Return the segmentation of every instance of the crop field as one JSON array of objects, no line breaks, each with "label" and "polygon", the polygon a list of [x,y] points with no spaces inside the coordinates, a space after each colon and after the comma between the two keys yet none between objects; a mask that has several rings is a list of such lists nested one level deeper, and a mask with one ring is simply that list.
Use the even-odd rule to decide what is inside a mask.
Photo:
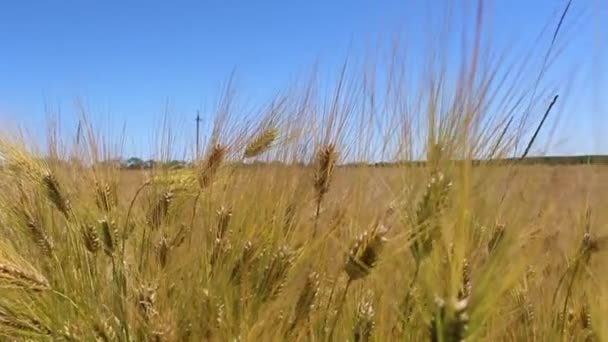
[{"label": "crop field", "polygon": [[[605,335],[606,300],[604,238],[607,176],[603,165],[480,165],[447,159],[438,152],[424,166],[338,166],[339,150],[331,144],[318,149],[311,164],[245,164],[228,161],[228,148],[220,144],[212,145],[194,168],[180,169],[121,170],[105,165],[94,167],[73,160],[69,163],[33,158],[22,146],[2,143],[4,162],[0,175],[1,264],[0,334],[9,340],[153,340],[172,341],[195,340],[348,340],[355,341],[412,340],[457,341],[464,339],[519,341],[598,340]],[[271,148],[276,135],[274,130],[260,132],[243,150],[258,156]]]},{"label": "crop field", "polygon": [[[315,68],[266,100],[238,97],[234,75],[221,85],[218,97],[204,116],[185,123],[186,133],[174,128],[168,108],[163,119],[135,116],[140,125],[116,135],[107,127],[83,104],[68,127],[77,127],[74,137],[59,116],[48,115],[48,132],[30,135],[24,130],[0,128],[0,341],[354,341],[469,341],[608,341],[608,156],[544,156],[556,140],[567,139],[557,129],[569,108],[568,93],[578,87],[557,58],[567,45],[559,34],[572,0],[528,50],[494,42],[484,1],[473,1],[469,10],[446,1],[444,17],[430,16],[428,38],[413,37],[414,49],[396,39],[375,55],[348,59],[327,71]],[[170,44],[161,53],[163,67],[185,63],[208,52],[183,56],[169,47],[207,45],[192,41]],[[572,132],[600,115],[576,107],[565,126]],[[132,58],[127,72],[115,71],[122,78],[146,73],[150,56]],[[112,49],[164,45],[139,40],[117,43],[104,58],[120,65]],[[123,78],[126,93],[117,96],[126,102],[145,97]],[[600,145],[601,139],[576,131],[581,146]],[[130,15],[120,16],[134,27],[157,28],[158,23],[132,24]],[[92,59],[97,40],[81,49]],[[142,138],[152,134],[151,121],[160,128],[150,143]],[[602,92],[591,82],[580,93]],[[194,79],[174,86],[181,93]],[[110,71],[114,65],[95,69],[100,75]],[[111,91],[115,86],[109,81],[98,88]],[[268,61],[282,71],[278,56]],[[196,74],[185,69],[175,73],[184,77]],[[159,77],[142,88],[165,82]],[[72,67],[80,80],[80,64]],[[581,10],[578,21],[590,19]],[[224,57],[212,55],[210,61],[219,62]],[[239,22],[228,9],[230,22]],[[451,16],[465,18],[449,23]]]}]

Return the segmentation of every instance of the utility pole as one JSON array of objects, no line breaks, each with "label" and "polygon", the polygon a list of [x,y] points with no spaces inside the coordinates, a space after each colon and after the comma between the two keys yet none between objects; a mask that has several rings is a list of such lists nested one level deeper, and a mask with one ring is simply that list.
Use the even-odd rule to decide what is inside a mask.
[{"label": "utility pole", "polygon": [[200,111],[197,110],[196,123],[196,157],[194,158],[198,159],[200,156],[199,146],[200,140],[199,136],[200,132],[200,124],[201,120],[200,115]]},{"label": "utility pole", "polygon": [[81,122],[80,120],[77,127],[76,138],[76,143],[77,147],[80,147],[81,129]]}]

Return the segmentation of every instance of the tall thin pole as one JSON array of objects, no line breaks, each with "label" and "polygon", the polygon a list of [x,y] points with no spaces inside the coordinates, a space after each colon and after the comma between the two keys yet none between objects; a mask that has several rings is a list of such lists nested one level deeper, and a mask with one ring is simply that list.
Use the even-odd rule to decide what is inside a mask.
[{"label": "tall thin pole", "polygon": [[81,124],[80,120],[77,127],[76,138],[76,144],[79,148],[80,145],[81,131]]},{"label": "tall thin pole", "polygon": [[200,132],[200,124],[201,120],[200,115],[200,111],[197,110],[196,123],[196,154],[195,158],[198,159],[200,155],[199,146],[200,140],[199,136]]}]

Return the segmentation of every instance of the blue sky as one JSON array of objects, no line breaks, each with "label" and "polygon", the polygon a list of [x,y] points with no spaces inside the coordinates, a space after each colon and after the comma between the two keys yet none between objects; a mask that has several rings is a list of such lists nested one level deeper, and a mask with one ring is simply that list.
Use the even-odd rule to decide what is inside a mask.
[{"label": "blue sky", "polygon": [[[389,41],[392,35],[401,34],[411,49],[423,49],[425,33],[429,28],[428,16],[442,10],[449,1],[344,1],[114,1],[22,0],[0,2],[0,123],[18,124],[38,135],[43,130],[46,108],[59,109],[66,129],[74,129],[78,101],[84,103],[94,120],[112,126],[126,121],[128,133],[127,153],[145,155],[151,153],[148,143],[159,126],[159,118],[166,109],[184,136],[193,134],[193,116],[197,109],[207,108],[225,79],[236,69],[239,91],[251,99],[266,99],[308,69],[316,61],[330,71],[347,55],[363,55],[369,48]],[[564,102],[559,129],[548,152],[557,154],[608,153],[608,140],[601,134],[608,126],[608,107],[605,98],[608,88],[606,80],[608,33],[602,22],[608,20],[608,5],[600,0],[574,0],[574,4],[564,26],[562,39],[569,42],[549,77],[576,76],[577,81],[567,95],[569,100]],[[492,37],[498,47],[505,48],[513,41],[520,47],[529,47],[548,22],[553,27],[565,2],[560,0],[494,0],[491,12]],[[543,54],[550,38],[550,31],[538,43],[535,59]]]}]

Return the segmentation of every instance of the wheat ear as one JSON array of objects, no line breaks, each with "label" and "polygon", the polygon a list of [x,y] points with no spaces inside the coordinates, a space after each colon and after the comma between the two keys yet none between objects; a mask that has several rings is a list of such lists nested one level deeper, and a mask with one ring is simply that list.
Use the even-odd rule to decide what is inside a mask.
[{"label": "wheat ear", "polygon": [[244,153],[244,158],[252,158],[262,154],[270,149],[278,134],[278,132],[275,128],[271,127],[264,130],[251,141],[246,147]]}]

